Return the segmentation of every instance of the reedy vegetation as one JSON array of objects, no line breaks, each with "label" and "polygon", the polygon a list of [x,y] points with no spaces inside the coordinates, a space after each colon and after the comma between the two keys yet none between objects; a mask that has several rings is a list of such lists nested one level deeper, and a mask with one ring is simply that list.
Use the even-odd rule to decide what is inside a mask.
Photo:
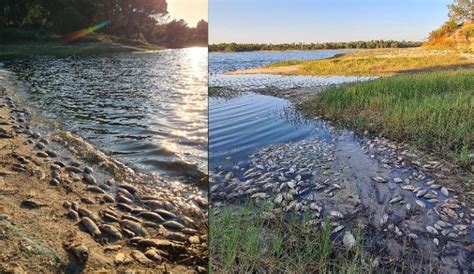
[{"label": "reedy vegetation", "polygon": [[342,124],[358,131],[363,131],[367,130],[376,133],[382,133],[388,138],[405,142],[411,142],[423,148],[468,166],[469,162],[468,154],[474,151],[474,70],[452,71],[424,73],[410,75],[400,75],[371,81],[331,88],[319,94],[312,100],[302,105],[303,110],[313,115],[321,115],[328,119]]},{"label": "reedy vegetation", "polygon": [[356,244],[350,251],[332,243],[329,222],[325,222],[320,229],[311,224],[308,214],[301,216],[294,215],[282,216],[270,221],[266,216],[268,209],[266,205],[258,206],[249,203],[238,207],[225,207],[218,215],[214,215],[212,209],[210,216],[210,272],[224,273],[326,273],[330,271],[338,273],[362,273],[371,272],[373,258],[363,250],[362,230],[354,231],[356,239]]}]

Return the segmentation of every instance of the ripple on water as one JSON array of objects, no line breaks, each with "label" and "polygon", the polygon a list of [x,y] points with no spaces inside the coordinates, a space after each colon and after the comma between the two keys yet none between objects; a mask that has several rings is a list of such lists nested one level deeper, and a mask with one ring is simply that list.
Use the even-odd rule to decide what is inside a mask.
[{"label": "ripple on water", "polygon": [[21,96],[32,105],[40,116],[60,121],[64,128],[77,133],[110,154],[146,172],[158,172],[164,175],[178,176],[188,174],[188,169],[207,173],[207,48],[191,48],[178,50],[168,50],[149,53],[127,53],[74,57],[39,57],[10,61],[5,65],[17,75],[20,81],[19,88]]}]

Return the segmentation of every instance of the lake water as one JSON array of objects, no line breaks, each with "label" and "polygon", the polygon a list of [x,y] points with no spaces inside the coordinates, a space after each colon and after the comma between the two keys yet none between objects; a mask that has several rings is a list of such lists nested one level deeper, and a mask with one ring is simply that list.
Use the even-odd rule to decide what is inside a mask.
[{"label": "lake water", "polygon": [[221,165],[233,165],[230,163],[247,162],[249,155],[268,145],[298,141],[312,137],[331,139],[331,130],[324,121],[304,118],[301,114],[294,110],[288,100],[254,93],[257,88],[286,88],[321,86],[364,80],[368,79],[357,77],[337,77],[283,76],[262,74],[258,75],[225,75],[224,72],[239,69],[253,68],[279,61],[298,59],[306,60],[327,58],[346,51],[340,50],[324,50],[320,51],[297,51],[263,52],[221,53],[209,53],[209,69],[211,73],[209,80],[210,86],[226,87],[245,92],[232,98],[210,97],[209,102],[209,142],[210,164],[211,169]]},{"label": "lake water", "polygon": [[277,62],[291,60],[307,60],[328,58],[341,53],[349,52],[351,50],[315,50],[313,51],[265,51],[243,52],[226,53],[214,52],[209,54],[209,73],[214,74],[221,73],[227,71],[231,71],[254,68]]},{"label": "lake water", "polygon": [[207,132],[208,116],[207,83],[207,48],[189,48],[184,49],[142,53],[125,53],[105,55],[69,57],[36,57],[5,62],[6,67],[15,73],[21,85],[20,96],[32,106],[39,116],[58,121],[64,128],[81,136],[114,157],[141,170],[166,176],[179,177],[207,173]]}]

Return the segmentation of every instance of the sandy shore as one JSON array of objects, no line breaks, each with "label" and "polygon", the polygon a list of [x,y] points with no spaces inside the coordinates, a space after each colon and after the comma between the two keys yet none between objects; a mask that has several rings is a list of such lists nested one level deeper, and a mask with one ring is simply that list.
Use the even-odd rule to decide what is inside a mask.
[{"label": "sandy shore", "polygon": [[100,273],[135,270],[189,272],[205,272],[207,265],[207,200],[203,198],[203,191],[194,186],[167,182],[138,173],[118,162],[114,161],[78,137],[63,131],[44,132],[33,122],[29,110],[19,106],[14,98],[9,95],[12,91],[3,87],[0,80],[0,273],[50,273],[54,272],[77,273],[108,270]]}]

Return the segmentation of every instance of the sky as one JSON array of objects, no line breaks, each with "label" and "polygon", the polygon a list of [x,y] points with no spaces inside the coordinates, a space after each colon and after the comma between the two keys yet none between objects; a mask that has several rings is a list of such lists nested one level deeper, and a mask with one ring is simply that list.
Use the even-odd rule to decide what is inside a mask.
[{"label": "sky", "polygon": [[208,0],[167,0],[168,6],[168,11],[171,19],[183,19],[187,22],[189,26],[194,27],[196,26],[197,22],[203,19],[206,21],[208,20]]},{"label": "sky", "polygon": [[209,0],[209,39],[211,44],[223,42],[250,43],[274,43],[297,42],[309,43],[316,42],[369,40],[376,39],[411,40],[419,41],[428,38],[429,32],[437,28],[447,20],[448,4],[454,0]]}]

